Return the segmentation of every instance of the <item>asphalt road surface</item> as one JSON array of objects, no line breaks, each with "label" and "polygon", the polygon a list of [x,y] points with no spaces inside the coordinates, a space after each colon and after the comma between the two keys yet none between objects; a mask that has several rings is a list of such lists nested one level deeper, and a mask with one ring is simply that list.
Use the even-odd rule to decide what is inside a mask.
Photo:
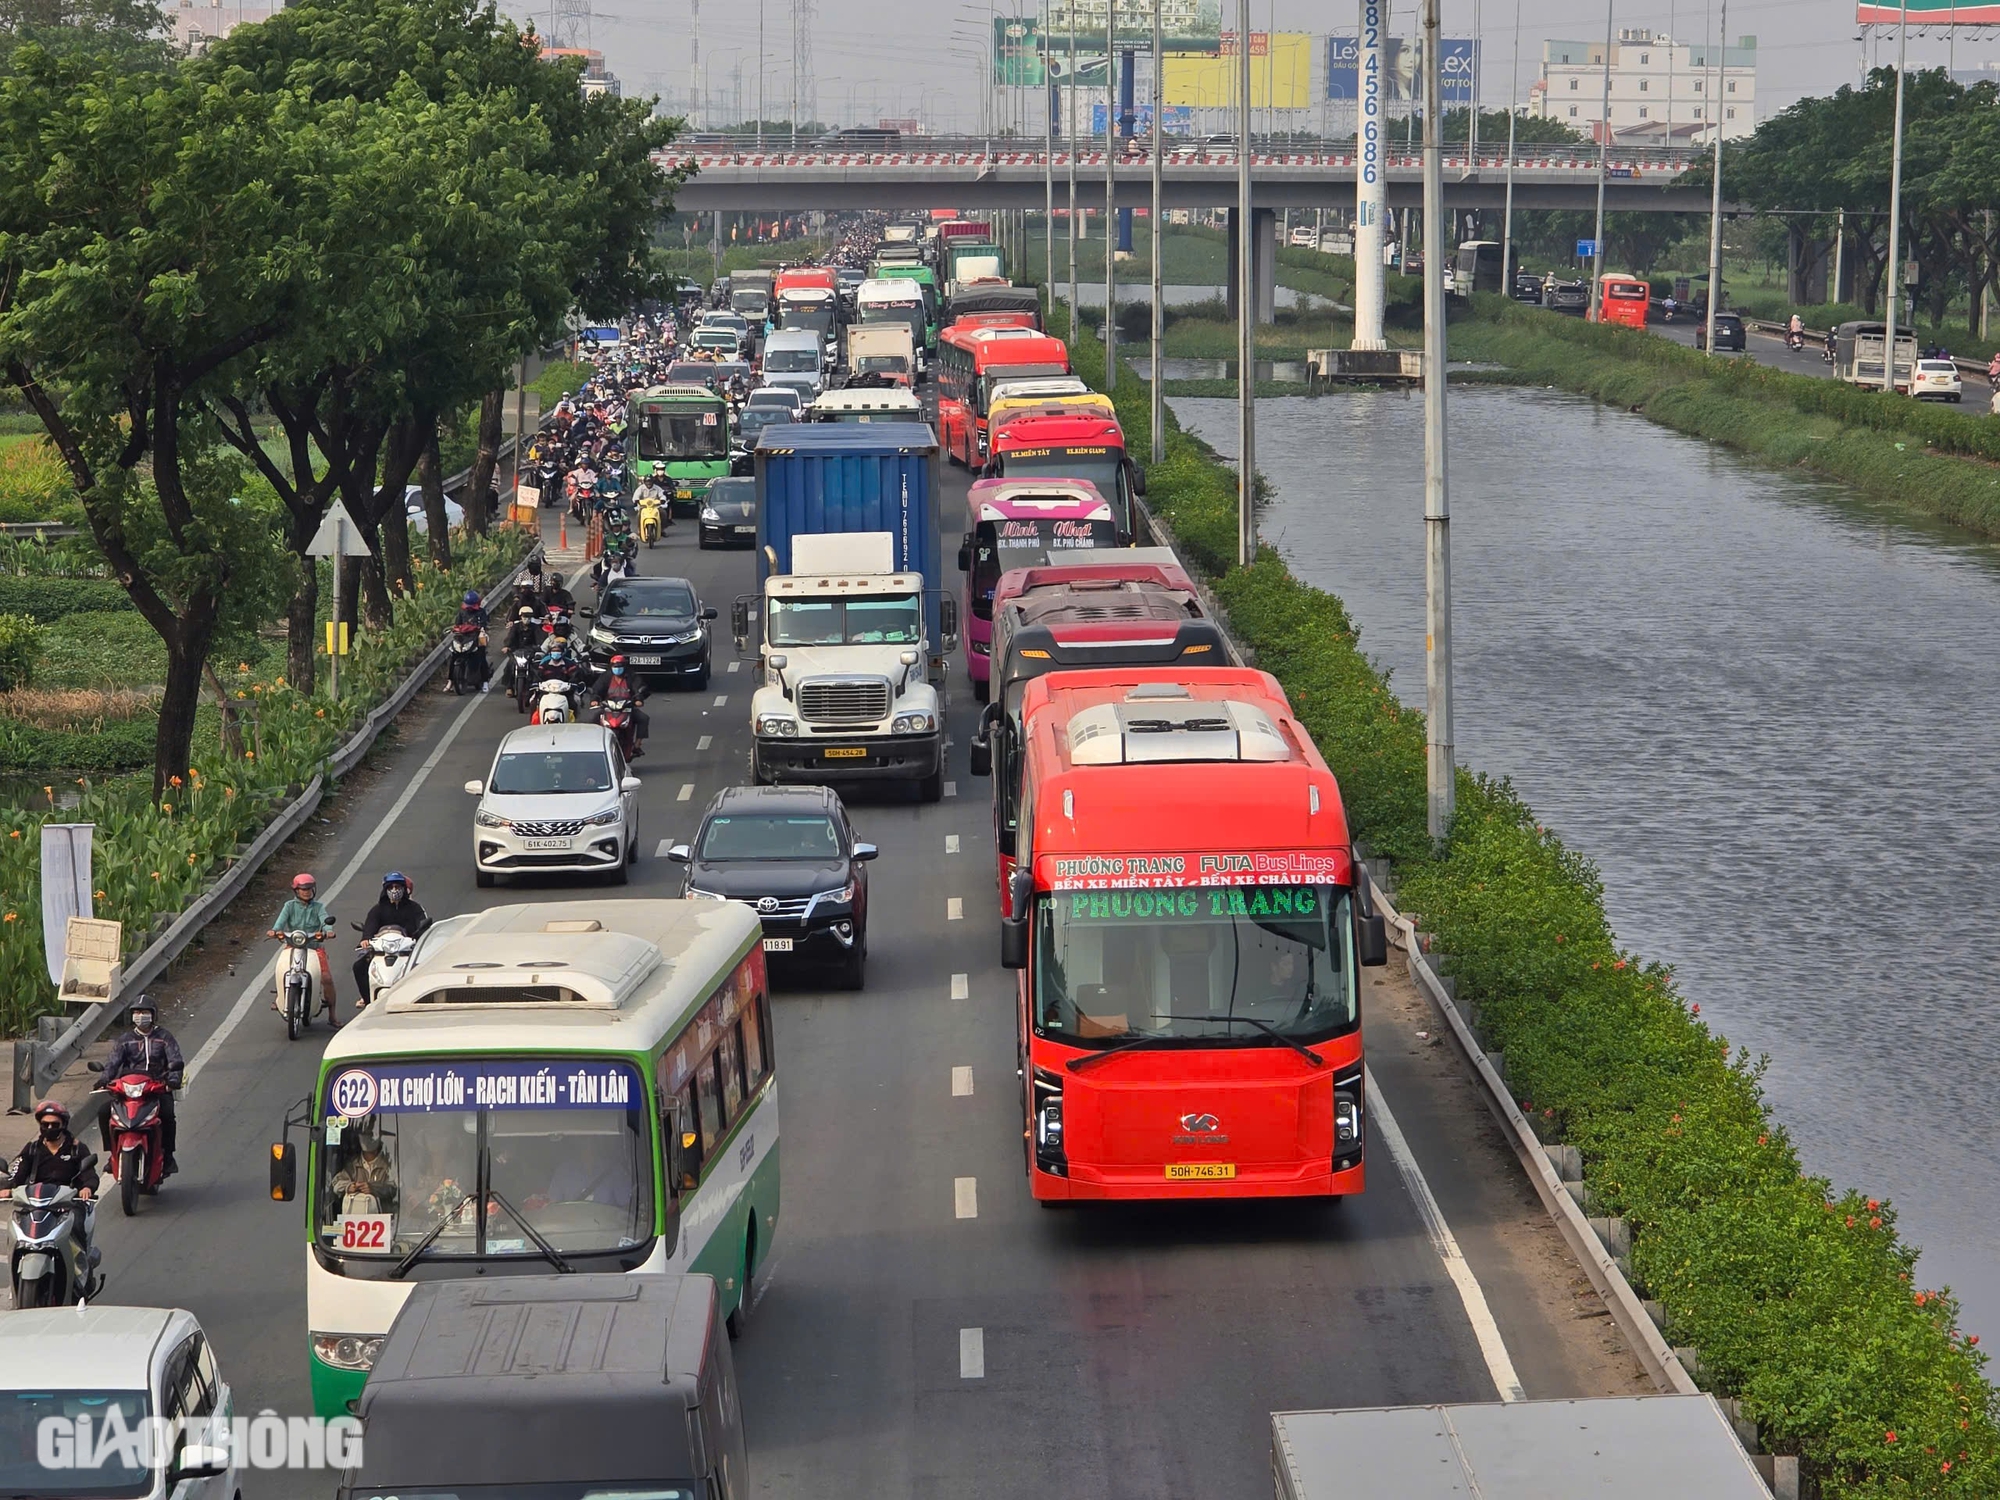
[{"label": "asphalt road surface", "polygon": [[[785,1120],[783,1206],[766,1287],[737,1353],[756,1493],[777,1496],[1217,1496],[1268,1493],[1268,1412],[1280,1408],[1494,1399],[1496,1347],[1531,1397],[1636,1389],[1602,1311],[1578,1282],[1449,1049],[1440,1050],[1395,970],[1371,990],[1370,1062],[1465,1260],[1455,1282],[1406,1180],[1375,1135],[1367,1194],[1346,1204],[1206,1205],[1043,1211],[1025,1192],[1009,975],[998,967],[987,783],[969,779],[964,755],[978,705],[953,676],[947,799],[925,807],[898,789],[849,798],[859,834],[877,844],[867,990],[850,995],[808,978],[778,989],[776,1031]],[[254,894],[211,930],[204,956],[159,989],[195,1069],[181,1106],[180,1174],[130,1222],[108,1210],[98,1220],[113,1302],[185,1305],[207,1325],[240,1412],[307,1413],[301,1207],[267,1201],[265,1154],[288,1107],[309,1091],[326,1032],[290,1045],[269,1005],[269,916]],[[523,722],[500,693],[465,701],[432,696],[311,829],[306,852],[285,852],[258,885],[273,907],[291,870],[309,862],[342,925],[359,918],[389,867],[410,873],[431,915],[586,891],[575,879],[481,891],[472,884],[468,779],[484,776],[499,738]],[[700,552],[686,523],[641,561],[644,574],[685,574],[722,614],[709,690],[655,695],[641,806],[642,854],[628,895],[670,896],[679,879],[660,846],[688,835],[713,792],[747,779],[749,664],[730,670],[729,603],[754,585],[749,552]],[[332,1476],[249,1474],[247,1499],[327,1493]],[[959,530],[965,479],[950,470],[945,535]],[[346,952],[335,952],[339,992],[352,1005]]]}]

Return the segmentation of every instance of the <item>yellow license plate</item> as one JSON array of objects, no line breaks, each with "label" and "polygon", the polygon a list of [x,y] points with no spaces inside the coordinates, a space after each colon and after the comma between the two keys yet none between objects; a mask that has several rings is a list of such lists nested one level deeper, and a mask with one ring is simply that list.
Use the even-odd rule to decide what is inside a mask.
[{"label": "yellow license plate", "polygon": [[826,758],[865,758],[867,753],[865,747],[827,747],[824,753]]},{"label": "yellow license plate", "polygon": [[1236,1166],[1231,1163],[1171,1163],[1165,1165],[1165,1178],[1170,1181],[1191,1180],[1214,1180],[1233,1179],[1236,1175]]}]

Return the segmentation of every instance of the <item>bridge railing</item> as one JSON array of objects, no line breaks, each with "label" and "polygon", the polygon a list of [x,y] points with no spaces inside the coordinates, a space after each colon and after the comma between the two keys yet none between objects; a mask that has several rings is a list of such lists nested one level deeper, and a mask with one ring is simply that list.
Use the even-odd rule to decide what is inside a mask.
[{"label": "bridge railing", "polygon": [[[1072,158],[1078,167],[1104,168],[1106,151],[1101,139],[1079,145],[1073,157],[1060,142],[1051,157],[1036,140],[974,137],[911,137],[884,143],[826,140],[792,142],[788,137],[702,133],[657,154],[664,163],[694,162],[702,167],[780,169],[1041,169],[1046,160],[1065,172]],[[1357,160],[1352,139],[1253,136],[1249,150],[1252,167],[1271,171],[1353,169]],[[1710,159],[1708,151],[1681,147],[1617,147],[1604,156],[1608,176],[1669,178]],[[1600,154],[1587,144],[1522,144],[1511,155],[1518,171],[1596,172]],[[1162,160],[1167,167],[1234,167],[1239,157],[1233,140],[1170,142]],[[1505,172],[1510,160],[1505,143],[1479,142],[1475,155],[1464,141],[1445,145],[1444,164],[1447,172]],[[1386,166],[1393,171],[1418,171],[1422,165],[1419,151],[1393,140],[1386,149]],[[1150,163],[1150,140],[1118,141],[1115,160],[1122,166]]]}]

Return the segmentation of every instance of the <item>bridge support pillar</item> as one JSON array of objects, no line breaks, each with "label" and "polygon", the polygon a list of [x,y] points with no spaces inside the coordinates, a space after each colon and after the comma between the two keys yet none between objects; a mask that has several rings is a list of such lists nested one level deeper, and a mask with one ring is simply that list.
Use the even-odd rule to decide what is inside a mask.
[{"label": "bridge support pillar", "polygon": [[[1253,274],[1255,298],[1255,321],[1260,324],[1272,324],[1275,318],[1275,280],[1277,237],[1277,215],[1274,209],[1253,208],[1252,212]],[[1236,209],[1227,210],[1228,225],[1227,298],[1231,318],[1238,316],[1241,279],[1239,272],[1239,243],[1236,231]]]}]

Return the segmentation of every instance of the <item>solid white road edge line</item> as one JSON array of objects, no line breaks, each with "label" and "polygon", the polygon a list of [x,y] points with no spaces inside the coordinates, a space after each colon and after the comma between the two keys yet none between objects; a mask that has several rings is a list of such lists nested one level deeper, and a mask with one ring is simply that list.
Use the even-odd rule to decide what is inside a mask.
[{"label": "solid white road edge line", "polygon": [[1401,1173],[1429,1237],[1461,1301],[1500,1399],[1505,1402],[1526,1400],[1525,1393],[1479,1283],[1465,1259],[1370,1069],[1366,1071],[1366,1098],[1377,1130]]},{"label": "solid white road edge line", "polygon": [[[387,831],[397,822],[484,699],[475,695],[468,700],[422,767],[327,891],[324,900],[329,909],[342,890],[364,866]],[[183,1088],[191,1087],[197,1077],[272,983],[268,966],[261,968],[222,1022],[183,1069]],[[350,1019],[355,1012],[351,1003],[348,1012]]]},{"label": "solid white road edge line", "polygon": [[983,1379],[985,1374],[983,1327],[961,1328],[959,1339],[959,1372],[962,1379]]}]

